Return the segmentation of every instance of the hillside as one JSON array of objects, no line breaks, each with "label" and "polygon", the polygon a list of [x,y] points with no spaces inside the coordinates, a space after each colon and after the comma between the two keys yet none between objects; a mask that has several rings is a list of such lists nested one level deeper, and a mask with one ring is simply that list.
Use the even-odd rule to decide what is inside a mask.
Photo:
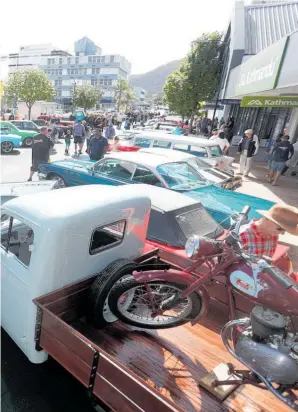
[{"label": "hillside", "polygon": [[170,73],[178,68],[182,60],[175,60],[164,65],[160,66],[153,70],[143,74],[135,75],[131,75],[129,78],[129,82],[134,86],[141,87],[146,90],[148,94],[153,94],[162,92],[163,88],[166,78]]}]

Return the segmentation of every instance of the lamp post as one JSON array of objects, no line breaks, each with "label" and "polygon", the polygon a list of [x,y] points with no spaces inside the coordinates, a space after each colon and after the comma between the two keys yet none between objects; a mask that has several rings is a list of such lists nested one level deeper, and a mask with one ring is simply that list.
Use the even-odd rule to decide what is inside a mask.
[{"label": "lamp post", "polygon": [[75,108],[75,99],[76,85],[76,81],[74,81],[73,84],[73,103],[72,101],[73,105],[73,110],[72,110],[74,114]]}]

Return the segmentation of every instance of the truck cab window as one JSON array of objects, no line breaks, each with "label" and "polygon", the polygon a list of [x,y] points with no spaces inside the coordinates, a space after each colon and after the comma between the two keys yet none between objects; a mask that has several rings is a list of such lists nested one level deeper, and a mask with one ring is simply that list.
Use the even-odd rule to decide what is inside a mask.
[{"label": "truck cab window", "polygon": [[117,245],[121,243],[124,236],[126,223],[124,219],[120,221],[114,222],[102,227],[96,228],[92,233],[90,245],[89,249],[89,253],[92,255],[96,254],[103,250]]},{"label": "truck cab window", "polygon": [[1,215],[1,247],[13,255],[26,266],[28,267],[30,263],[31,255],[31,246],[34,241],[34,233],[32,229],[28,226],[20,221],[14,218],[7,215]]}]

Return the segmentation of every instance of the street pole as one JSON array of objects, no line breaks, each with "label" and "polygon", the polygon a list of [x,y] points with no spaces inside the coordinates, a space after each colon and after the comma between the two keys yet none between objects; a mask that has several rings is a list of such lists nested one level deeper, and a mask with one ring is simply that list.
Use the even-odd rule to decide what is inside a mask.
[{"label": "street pole", "polygon": [[75,111],[75,99],[74,101],[76,88],[76,83],[74,80],[73,87],[73,115]]}]

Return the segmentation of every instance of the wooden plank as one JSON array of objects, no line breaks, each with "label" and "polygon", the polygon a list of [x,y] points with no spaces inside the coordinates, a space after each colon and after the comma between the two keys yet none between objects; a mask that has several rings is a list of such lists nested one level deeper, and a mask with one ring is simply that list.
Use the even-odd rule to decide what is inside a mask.
[{"label": "wooden plank", "polygon": [[58,316],[67,310],[77,307],[79,310],[79,305],[80,303],[85,301],[88,297],[88,291],[90,290],[90,286],[86,288],[82,289],[66,295],[46,304],[45,307],[46,308],[54,314]]},{"label": "wooden plank", "polygon": [[53,292],[43,295],[33,300],[34,303],[38,306],[45,306],[48,304],[60,299],[64,297],[72,294],[80,290],[85,289],[91,286],[95,279],[96,275],[84,279],[76,282],[64,287],[58,289]]},{"label": "wooden plank", "polygon": [[100,356],[99,362],[97,370],[97,375],[96,379],[104,378],[107,381],[119,391],[128,399],[133,399],[133,402],[137,405],[139,409],[148,412],[171,412],[175,411],[179,412],[183,412],[183,409],[174,406],[171,402],[167,402],[165,398],[141,382],[130,373],[119,367],[115,362],[111,362],[106,356]]},{"label": "wooden plank", "polygon": [[[97,375],[96,379],[93,392],[95,396],[96,396],[110,408],[114,411],[129,412],[142,412],[142,410],[132,401],[126,397],[116,388],[108,382],[103,378]],[[121,405],[121,409],[119,409],[119,405]]]},{"label": "wooden plank", "polygon": [[[84,362],[91,367],[93,361],[94,351],[91,347],[90,343],[88,344],[86,340],[81,339],[79,332],[78,332],[46,309],[44,309],[41,333],[41,337],[45,334],[54,336],[56,341],[60,342],[60,344],[64,346],[70,350],[75,356],[80,358]],[[43,346],[42,339],[40,345],[47,351],[47,349]]]},{"label": "wooden plank", "polygon": [[56,339],[54,336],[43,330],[41,335],[40,344],[43,349],[48,353],[60,364],[74,376],[78,380],[88,389],[89,384],[89,380],[91,371],[91,367],[83,361],[81,357],[76,355],[68,346],[66,346]]}]

